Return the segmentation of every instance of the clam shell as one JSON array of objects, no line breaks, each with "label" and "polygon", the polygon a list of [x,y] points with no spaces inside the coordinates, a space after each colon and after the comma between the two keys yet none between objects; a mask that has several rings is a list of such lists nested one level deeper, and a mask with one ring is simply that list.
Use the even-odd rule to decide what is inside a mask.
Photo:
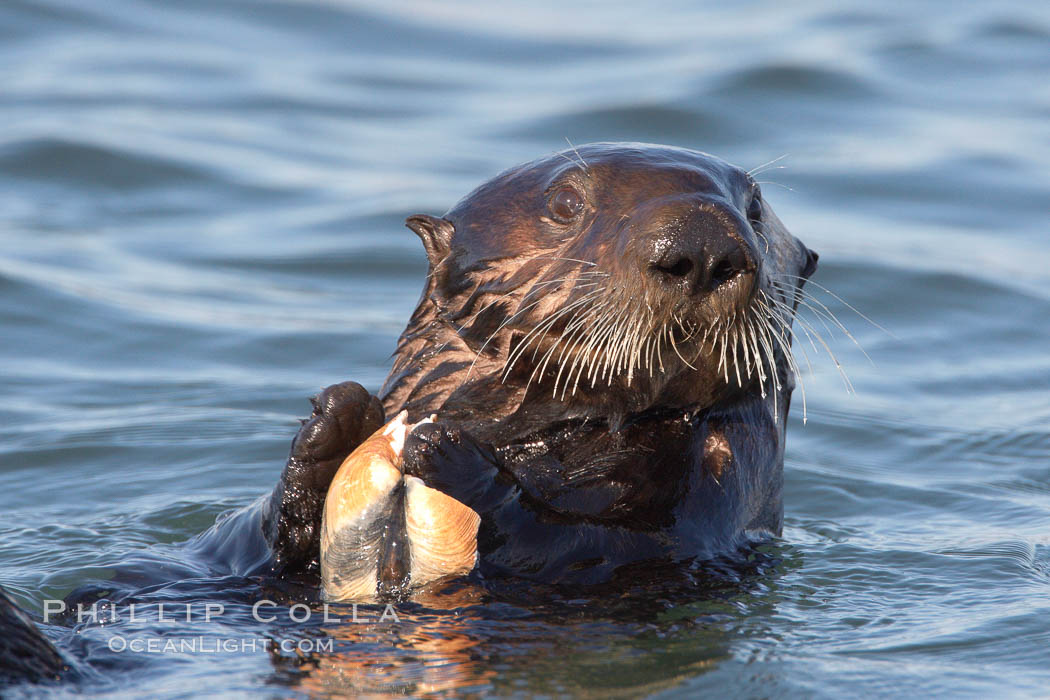
[{"label": "clam shell", "polygon": [[341,601],[374,599],[382,584],[402,587],[406,581],[384,580],[396,574],[381,565],[385,555],[400,547],[407,548],[407,585],[412,588],[424,586],[446,576],[467,574],[475,566],[477,557],[476,541],[480,518],[473,510],[441,492],[426,486],[420,479],[401,474],[401,457],[407,433],[433,417],[409,426],[403,412],[358,447],[343,462],[330,485],[323,512],[320,561],[324,594],[327,599]]},{"label": "clam shell", "polygon": [[407,536],[410,544],[410,574],[412,587],[423,586],[445,576],[467,574],[475,567],[477,558],[477,534],[481,519],[476,512],[453,498],[435,489],[429,488],[418,477],[406,476],[405,523]]},{"label": "clam shell", "polygon": [[398,503],[397,493],[402,483],[402,475],[398,466],[406,429],[402,415],[364,442],[345,459],[334,477],[327,494],[322,521],[321,544],[321,569],[323,586],[326,596],[334,600],[367,599],[375,596],[378,579],[378,567],[387,527],[397,514]]}]

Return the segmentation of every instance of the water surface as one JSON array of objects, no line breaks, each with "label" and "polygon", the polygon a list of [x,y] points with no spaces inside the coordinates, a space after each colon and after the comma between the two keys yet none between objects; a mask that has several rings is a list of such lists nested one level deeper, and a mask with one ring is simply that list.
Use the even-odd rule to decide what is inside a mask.
[{"label": "water surface", "polygon": [[[615,7],[602,3],[533,2],[504,9],[465,2],[411,3],[270,0],[265,2],[9,0],[0,10],[0,580],[32,613],[122,563],[170,561],[176,583],[140,593],[143,602],[222,599],[227,613],[207,625],[146,622],[46,627],[48,635],[80,662],[85,695],[322,694],[342,691],[577,694],[603,697],[716,692],[739,696],[1033,696],[1050,688],[1050,211],[1050,11],[1038,3],[674,2]],[[711,564],[669,582],[638,575],[635,588],[578,599],[544,591],[448,591],[435,603],[406,606],[401,624],[254,623],[250,606],[264,594],[287,604],[300,596],[217,571],[180,544],[272,488],[310,394],[348,377],[377,390],[426,272],[422,247],[401,221],[414,212],[442,213],[474,186],[510,165],[565,147],[566,141],[647,140],[706,150],[748,168],[785,156],[759,178],[780,219],[822,257],[812,290],[848,327],[871,361],[839,332],[832,346],[856,392],[818,347],[798,346],[806,392],[806,424],[797,393],[787,439],[785,533],[742,567]],[[338,654],[300,664],[292,653],[122,654],[106,650],[111,636],[206,634],[231,638],[337,638]],[[837,297],[847,300],[886,331],[853,314]]]}]

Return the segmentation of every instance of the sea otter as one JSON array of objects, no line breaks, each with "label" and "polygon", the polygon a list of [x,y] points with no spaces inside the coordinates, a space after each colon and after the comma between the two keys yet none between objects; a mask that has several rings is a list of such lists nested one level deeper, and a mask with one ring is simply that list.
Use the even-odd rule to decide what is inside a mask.
[{"label": "sea otter", "polygon": [[[797,368],[791,356],[792,323],[804,282],[815,270],[817,257],[783,227],[749,173],[705,153],[667,146],[599,143],[571,149],[507,170],[475,190],[440,218],[417,214],[406,223],[423,240],[430,266],[422,297],[397,345],[393,367],[377,397],[352,381],[334,385],[314,399],[314,412],[298,432],[277,486],[263,504],[222,520],[190,545],[194,554],[232,572],[316,582],[319,571],[320,533],[326,494],[344,458],[401,412],[418,427],[404,435],[400,458],[403,474],[453,498],[478,514],[476,574],[482,577],[511,576],[551,583],[593,583],[608,580],[619,567],[648,560],[685,561],[731,551],[751,537],[781,532],[784,430]],[[62,657],[0,590],[0,628],[10,639],[0,682],[75,676]],[[377,590],[402,593],[396,579],[405,572],[404,525],[391,516],[377,568]],[[112,595],[120,585],[120,571],[105,587],[70,593],[68,606]],[[132,566],[126,588],[142,587],[143,572]],[[157,580],[169,574],[158,559]]]},{"label": "sea otter", "polygon": [[[294,440],[288,463],[263,512],[263,531],[272,551],[273,574],[317,574],[322,507],[333,476],[348,453],[403,410],[411,423],[436,415],[407,434],[403,447],[403,472],[467,505],[480,516],[476,572],[483,577],[514,576],[553,583],[606,581],[618,567],[643,560],[686,560],[731,551],[751,536],[781,533],[784,432],[796,367],[791,355],[792,321],[802,288],[818,257],[785,229],[748,172],[700,151],[645,144],[597,143],[563,151],[507,170],[470,193],[442,217],[414,215],[406,223],[423,241],[430,265],[421,299],[398,343],[391,371],[377,397],[351,381],[331,387],[314,400],[314,412]],[[393,523],[379,562],[379,577],[388,583],[404,572],[405,534]]]}]

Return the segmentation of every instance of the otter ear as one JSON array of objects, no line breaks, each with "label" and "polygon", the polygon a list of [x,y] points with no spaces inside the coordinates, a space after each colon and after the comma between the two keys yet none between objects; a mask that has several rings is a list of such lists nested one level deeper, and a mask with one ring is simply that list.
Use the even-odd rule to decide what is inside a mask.
[{"label": "otter ear", "polygon": [[417,214],[406,218],[406,226],[412,230],[421,238],[431,265],[436,265],[449,254],[451,247],[451,239],[455,229],[453,224],[445,219],[422,214]]},{"label": "otter ear", "polygon": [[806,260],[805,265],[801,276],[808,279],[813,274],[817,268],[817,264],[819,257],[817,253],[803,246],[804,252],[805,250]]}]

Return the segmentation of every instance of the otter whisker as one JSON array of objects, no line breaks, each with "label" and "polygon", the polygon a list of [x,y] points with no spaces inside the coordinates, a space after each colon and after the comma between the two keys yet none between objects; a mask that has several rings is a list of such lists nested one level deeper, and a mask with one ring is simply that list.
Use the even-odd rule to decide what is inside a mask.
[{"label": "otter whisker", "polygon": [[594,324],[596,317],[600,319],[604,314],[608,305],[608,301],[604,300],[597,305],[593,305],[582,311],[575,314],[573,319],[569,321],[560,333],[558,342],[553,344],[549,354],[556,350],[561,349],[557,362],[561,363],[569,351],[568,344],[579,334],[585,334],[588,324]]},{"label": "otter whisker", "polygon": [[627,322],[627,316],[620,314],[611,325],[609,334],[606,340],[605,362],[601,378],[611,384],[618,368],[618,352],[622,330]]},{"label": "otter whisker", "polygon": [[[781,314],[777,313],[770,309],[768,304],[772,302],[763,291],[762,296],[767,300],[764,302],[766,313],[775,317],[777,322],[781,327],[785,328],[792,338],[798,337],[791,324],[784,320]],[[813,372],[811,360],[804,343],[800,341],[797,347],[802,353],[806,361],[809,372]],[[815,352],[818,352],[816,347],[811,338],[808,337],[808,332],[803,330]]]},{"label": "otter whisker", "polygon": [[477,362],[480,358],[482,353],[492,339],[504,328],[508,325],[521,314],[542,302],[544,299],[540,299],[520,309],[506,319],[488,336],[475,355],[466,375],[466,379],[470,377]]},{"label": "otter whisker", "polygon": [[[756,334],[755,338],[756,350],[759,354],[761,361],[761,378],[762,398],[766,398],[768,394],[776,391],[778,379],[776,375],[777,369],[770,341],[768,337],[769,331],[767,327],[771,322],[767,316],[755,325]],[[766,386],[767,380],[769,384],[768,390]]]},{"label": "otter whisker", "polygon": [[764,317],[764,323],[759,324],[759,336],[766,360],[769,362],[769,374],[772,386],[776,391],[780,391],[782,387],[777,369],[775,347],[777,343],[774,339],[774,330],[772,327],[772,321],[773,315]]},{"label": "otter whisker", "polygon": [[632,312],[625,315],[617,345],[615,366],[617,374],[626,372],[628,376],[628,386],[633,380],[634,354],[634,347],[637,340],[641,321],[638,317],[636,312]]},{"label": "otter whisker", "polygon": [[601,359],[607,358],[608,353],[605,349],[607,342],[613,332],[617,315],[614,310],[614,306],[611,302],[607,302],[602,314],[593,320],[591,325],[584,337],[586,338],[585,349],[581,351],[586,354],[586,367],[592,388],[597,384]]},{"label": "otter whisker", "polygon": [[[537,375],[541,380],[547,366],[555,351],[561,348],[564,355],[564,344],[567,338],[571,338],[579,330],[585,327],[589,319],[595,312],[595,307],[591,306],[580,312],[578,308],[562,332],[558,342],[552,344],[531,374],[525,390]],[[603,303],[597,307],[600,311],[606,305]]]},{"label": "otter whisker", "polygon": [[[601,329],[608,319],[612,317],[610,313],[611,303],[608,297],[600,305],[590,310],[588,314],[581,318],[579,324],[569,333],[567,328],[563,335],[561,351],[558,358],[558,363],[563,365],[565,358],[569,357],[575,361],[579,360],[584,348],[590,348],[594,346],[596,338],[600,333],[596,328]],[[579,351],[574,350],[579,347]]]},{"label": "otter whisker", "polygon": [[[804,377],[792,353],[785,351],[785,357],[801,391],[803,418],[803,425],[808,421],[808,410],[805,386]],[[810,372],[812,372],[812,365],[808,353],[801,343],[799,347],[803,354]],[[789,327],[778,317],[778,322],[783,329],[792,336],[798,335],[794,331],[794,329]],[[808,330],[803,329],[803,333],[809,336]],[[810,341],[812,345],[812,339]]]},{"label": "otter whisker", "polygon": [[[853,335],[848,329],[825,304],[814,296],[808,293],[803,289],[793,287],[790,291],[794,292],[794,299],[801,305],[812,311],[820,317],[827,318],[850,339],[872,364],[875,364],[871,358]],[[773,280],[772,284],[782,291],[787,291],[784,286]],[[812,305],[814,304],[819,305],[823,311],[819,310]],[[827,328],[829,334],[831,334],[831,329]]]},{"label": "otter whisker", "polygon": [[[805,331],[819,342],[835,365],[844,382],[848,392],[855,393],[855,390],[842,365],[834,353],[829,345],[818,331],[801,316],[796,315],[794,321]],[[792,313],[792,310],[783,302],[776,300],[772,300],[775,305],[783,309],[785,313]]]},{"label": "otter whisker", "polygon": [[874,361],[872,359],[852,334],[842,326],[834,316],[829,317],[827,313],[824,313],[812,305],[804,299],[800,299],[799,306],[813,313],[827,332],[829,336],[833,335],[833,329],[826,324],[825,319],[829,320],[847,336],[864,356],[874,365]]},{"label": "otter whisker", "polygon": [[613,376],[610,377],[610,383],[614,377],[619,375],[624,372],[631,373],[630,368],[631,351],[634,323],[633,314],[625,314],[624,320],[617,338],[617,344],[615,352],[614,371]]},{"label": "otter whisker", "polygon": [[[567,384],[574,367],[580,362],[585,353],[584,346],[589,341],[588,324],[593,325],[600,322],[607,314],[608,300],[599,307],[581,318],[579,324],[569,332],[567,328],[560,342],[561,348],[558,358],[559,369],[555,378],[553,390],[555,397],[562,376],[568,368],[569,374],[565,376]],[[566,365],[564,361],[566,357],[571,358],[571,364]]]},{"label": "otter whisker", "polygon": [[[747,175],[753,178],[756,175],[787,157],[790,154],[786,153],[747,171]],[[781,167],[776,169],[781,169],[785,166],[779,166]]]},{"label": "otter whisker", "polygon": [[774,326],[774,322],[779,322],[780,318],[775,315],[765,317],[765,322],[762,326],[762,335],[765,339],[766,349],[766,353],[768,353],[770,362],[770,378],[773,384],[773,388],[779,391],[783,391],[783,384],[780,379],[780,368],[777,364],[777,348],[781,348],[781,354],[785,357],[790,354],[780,341]]},{"label": "otter whisker", "polygon": [[[474,320],[482,313],[489,308],[503,299],[516,293],[516,289],[502,295],[488,304],[468,318],[457,330],[457,334],[461,334],[466,329],[468,324]],[[533,294],[539,291],[539,288],[543,286],[572,280],[577,278],[567,276],[559,279],[540,282],[536,283],[532,287],[523,297],[520,303],[524,303]],[[595,282],[582,285],[576,285],[573,289],[580,289],[598,284],[599,283]],[[535,304],[522,308],[503,323],[508,322],[518,314],[529,308]],[[579,276],[596,274],[594,273],[584,272]],[[502,325],[494,331],[493,335],[505,326]],[[493,337],[490,335],[485,344]],[[485,346],[483,345],[481,349],[483,350]]]},{"label": "otter whisker", "polygon": [[587,172],[589,166],[583,158],[579,151],[576,147],[566,135],[565,139],[569,146],[570,146],[582,165],[585,173]]},{"label": "otter whisker", "polygon": [[766,359],[770,364],[769,374],[773,390],[774,406],[774,420],[778,415],[778,405],[776,399],[776,395],[781,389],[780,379],[777,371],[775,345],[770,318],[766,317],[763,323],[759,325],[761,344]]},{"label": "otter whisker", "polygon": [[635,367],[637,360],[637,350],[642,337],[639,333],[641,319],[639,318],[637,313],[633,313],[633,322],[628,325],[629,333],[625,346],[624,361],[626,365],[627,377],[627,383],[630,387],[633,380]]},{"label": "otter whisker", "polygon": [[739,350],[738,346],[739,342],[739,331],[738,326],[734,324],[733,329],[733,348],[734,368],[738,387],[742,388],[743,384],[740,373]]},{"label": "otter whisker", "polygon": [[599,375],[600,380],[607,380],[610,384],[616,371],[616,350],[618,346],[622,328],[626,320],[620,307],[606,323],[606,327],[600,337],[601,343],[600,347],[602,352],[598,355],[593,360],[596,364],[600,355],[603,361]]},{"label": "otter whisker", "polygon": [[586,349],[577,354],[570,369],[566,377],[566,383],[562,393],[562,399],[575,370],[575,379],[573,382],[572,396],[576,394],[580,379],[583,375],[584,371],[594,364],[597,353],[588,345]]},{"label": "otter whisker", "polygon": [[558,310],[538,323],[520,342],[517,348],[512,351],[505,362],[503,374],[504,374],[504,381],[512,369],[514,364],[528,349],[533,339],[537,337],[537,333],[546,331],[561,318],[587,302],[590,295],[595,294],[601,290],[592,290],[592,292],[570,305]]},{"label": "otter whisker", "polygon": [[572,358],[572,364],[568,367],[570,376],[576,363],[585,362],[592,367],[593,359],[598,353],[596,342],[601,338],[602,330],[611,316],[609,312],[609,303],[607,299],[600,307],[581,320],[579,327],[573,329],[573,333],[567,335],[563,341],[562,352],[557,359],[561,367],[558,374],[554,379],[554,392],[558,391],[558,383],[566,367],[563,361],[566,357]]},{"label": "otter whisker", "polygon": [[697,325],[680,318],[679,322],[682,329],[685,334],[684,342],[691,342],[699,333],[700,327]]},{"label": "otter whisker", "polygon": [[[533,284],[529,291],[522,297],[522,301],[527,300],[529,296],[539,291],[539,288],[571,281],[576,280],[586,275],[594,275],[594,272],[586,271],[574,276],[570,275],[550,280],[544,280]],[[465,329],[467,324],[493,305],[508,297],[516,294],[521,290],[513,289],[512,290],[500,295],[495,299],[491,301],[469,317],[456,331],[460,332]]]},{"label": "otter whisker", "polygon": [[[506,298],[512,296],[518,292],[518,290],[513,290],[503,294],[486,304],[480,309],[467,318],[456,330],[457,334],[461,334],[480,314]],[[563,280],[553,280],[550,282],[540,282],[533,286],[533,289],[546,284],[558,282],[559,283],[565,281]],[[526,297],[533,292],[531,290],[525,295]]]},{"label": "otter whisker", "polygon": [[[559,370],[556,375],[553,390],[556,396],[562,375],[566,377],[566,387],[571,379],[574,369],[580,365],[587,366],[598,353],[596,346],[596,336],[600,337],[602,330],[615,315],[611,313],[610,301],[607,297],[601,305],[592,309],[580,319],[580,323],[569,332],[567,328],[560,343],[561,349],[558,358]],[[596,333],[595,328],[599,329]]]},{"label": "otter whisker", "polygon": [[617,346],[614,355],[614,372],[610,376],[610,384],[614,376],[622,371],[628,370],[629,357],[630,353],[630,341],[635,324],[633,322],[633,313],[623,314],[622,321],[619,325],[617,337]]},{"label": "otter whisker", "polygon": [[[824,348],[824,352],[831,356],[831,348],[824,342],[824,338],[813,324],[795,312],[791,305],[774,297],[766,296],[766,300],[770,303],[777,312],[775,316],[782,325],[786,324],[782,317],[793,318],[795,323],[802,331],[810,342],[814,352],[819,354],[820,350],[815,342],[819,342]],[[818,317],[827,332],[832,333],[831,329]]]},{"label": "otter whisker", "polygon": [[803,418],[803,424],[807,423],[808,417],[807,401],[804,377],[799,368],[796,360],[790,352],[785,351],[786,360],[800,390],[802,402]]},{"label": "otter whisker", "polygon": [[639,370],[643,369],[641,352],[644,338],[643,329],[648,328],[649,324],[642,316],[642,312],[640,309],[636,314],[635,322],[632,326],[633,331],[627,381],[629,387],[633,379],[635,368]]},{"label": "otter whisker", "polygon": [[744,364],[744,377],[749,378],[753,375],[752,370],[750,356],[750,345],[752,322],[751,314],[749,313],[743,317],[741,324],[740,333],[741,348]]},{"label": "otter whisker", "polygon": [[[526,391],[536,377],[542,378],[550,361],[555,353],[560,347],[567,333],[571,334],[575,333],[575,329],[580,327],[585,324],[586,312],[583,314],[574,314],[568,323],[558,342],[552,343],[545,353],[537,362],[530,376],[526,386]],[[537,343],[537,349],[540,345],[541,341]],[[532,354],[535,358],[536,353]]]},{"label": "otter whisker", "polygon": [[625,360],[627,364],[627,382],[629,387],[632,383],[636,369],[641,369],[640,358],[639,353],[643,337],[641,332],[643,327],[643,319],[640,311],[634,314],[633,322],[629,325],[630,333]]},{"label": "otter whisker", "polygon": [[752,318],[746,317],[744,324],[742,344],[745,364],[745,376],[751,378],[752,372],[749,343],[750,337],[753,332],[752,327]]},{"label": "otter whisker", "polygon": [[[828,294],[849,309],[876,328],[884,332],[892,338],[897,339],[894,334],[864,314],[826,287],[807,278],[782,272],[779,277],[791,278],[799,280],[804,282],[808,285],[814,286]],[[812,295],[808,295],[805,289],[799,289],[799,292],[816,300]]]},{"label": "otter whisker", "polygon": [[661,373],[666,371],[662,361],[663,349],[663,341],[664,333],[667,329],[667,322],[665,321],[661,324],[661,329],[657,336],[657,342],[656,340],[657,347],[656,356],[659,363]]},{"label": "otter whisker", "polygon": [[[575,372],[576,377],[572,393],[575,394],[580,377],[585,370],[594,366],[596,359],[600,354],[600,348],[594,346],[589,328],[585,323],[574,337],[567,340],[567,346],[565,352],[571,359],[571,363],[562,365],[556,378],[554,390],[556,394],[558,382],[564,373],[565,383],[562,393],[562,399]],[[591,327],[602,323],[607,314],[607,310],[603,309],[603,314],[596,319],[589,319]]]},{"label": "otter whisker", "polygon": [[[541,345],[547,334],[552,326],[548,325],[544,330],[542,335],[541,335],[536,343],[536,349],[533,354],[534,360],[536,356],[536,352],[538,352]],[[588,298],[593,295],[588,294],[587,296],[582,298]],[[594,291],[603,291],[601,290],[591,290]],[[593,283],[596,285],[599,283]],[[563,330],[564,335],[565,330]]]},{"label": "otter whisker", "polygon": [[732,352],[730,345],[732,334],[733,325],[735,320],[735,314],[731,314],[726,320],[725,325],[725,330],[723,334],[723,348],[725,356],[724,372],[725,374],[725,383],[729,385],[730,364],[733,359]]},{"label": "otter whisker", "polygon": [[575,161],[567,155],[559,152],[555,155],[557,155],[565,160],[573,166],[581,168],[585,173],[586,171],[579,163]]},{"label": "otter whisker", "polygon": [[654,355],[658,364],[660,372],[663,373],[666,371],[662,360],[663,350],[663,334],[667,324],[666,320],[664,319],[659,330],[655,332],[655,339],[653,344],[655,348]]},{"label": "otter whisker", "polygon": [[725,325],[725,330],[720,334],[718,338],[721,344],[720,360],[717,369],[724,372],[725,383],[728,384],[728,372],[727,349],[726,337],[728,332],[728,321],[721,325]]},{"label": "otter whisker", "polygon": [[639,348],[639,370],[643,369],[647,371],[649,378],[653,377],[652,351],[653,345],[653,337],[652,333],[654,322],[654,311],[647,301],[646,306],[645,333],[640,334],[644,337]]},{"label": "otter whisker", "polygon": [[[677,344],[674,339],[673,333],[673,329],[668,329],[668,336],[672,347],[675,353],[684,364],[691,369],[698,371],[696,367],[695,367],[684,358],[678,349]],[[676,322],[680,323],[676,317],[675,317]]]},{"label": "otter whisker", "polygon": [[[790,311],[790,307],[778,300],[765,295],[768,303],[773,305],[779,311],[769,310],[769,314],[774,314],[780,323],[784,323],[781,317],[781,312],[794,315],[794,311]],[[815,354],[820,353],[812,336],[806,328],[800,322],[799,327],[805,335]],[[804,349],[804,345],[799,344],[800,349]],[[812,371],[811,364],[809,369]],[[806,356],[808,362],[808,353]],[[798,336],[794,332],[793,335]]]},{"label": "otter whisker", "polygon": [[645,352],[646,354],[645,363],[649,378],[654,377],[654,370],[653,355],[656,345],[651,334],[648,334],[645,340]]},{"label": "otter whisker", "polygon": [[[548,255],[541,255],[530,258],[524,262],[543,259],[558,260],[578,263],[593,266],[597,266],[596,262],[560,256]],[[608,276],[609,273],[601,272],[602,275]]]},{"label": "otter whisker", "polygon": [[[601,353],[597,353],[592,361],[599,370],[597,375],[599,381],[604,380],[607,376],[611,376],[611,365],[613,357],[613,348],[615,339],[618,334],[618,326],[623,321],[619,313],[613,313],[606,320],[598,338],[601,343],[597,346]],[[601,361],[599,369],[599,358]]]},{"label": "otter whisker", "polygon": [[757,184],[770,185],[774,185],[790,191],[795,193],[794,189],[784,184],[773,181],[756,181]]},{"label": "otter whisker", "polygon": [[[582,324],[575,335],[575,339],[566,340],[562,353],[559,356],[559,370],[556,376],[553,390],[556,397],[561,377],[565,375],[565,385],[563,386],[561,398],[563,401],[569,384],[572,380],[572,376],[578,367],[581,373],[589,364],[591,346],[591,336],[584,330],[587,324]],[[607,316],[607,308],[603,308],[598,323]],[[567,364],[561,360],[567,356],[571,361]]]},{"label": "otter whisker", "polygon": [[[808,420],[808,414],[804,379],[796,360],[790,350],[790,338],[794,334],[788,321],[778,314],[773,314],[767,317],[767,322],[770,332],[775,334],[779,342],[790,371],[797,381],[801,394],[803,406],[803,424]],[[806,355],[807,363],[809,362],[808,354]],[[778,327],[773,325],[774,319]]]},{"label": "otter whisker", "polygon": [[[719,334],[722,323],[720,319],[712,325],[711,329],[712,333],[710,344],[711,353],[714,358],[718,358],[720,354],[720,336]],[[721,363],[719,362],[715,368],[715,375],[719,374],[721,371]]]},{"label": "otter whisker", "polygon": [[638,344],[642,341],[642,334],[643,320],[641,311],[635,310],[628,315],[627,322],[624,327],[624,332],[619,349],[619,363],[627,373],[627,384],[629,387],[634,380],[634,371],[637,361]]},{"label": "otter whisker", "polygon": [[808,333],[812,334],[820,344],[824,347],[825,351],[831,359],[839,373],[848,393],[855,393],[855,389],[843,366],[821,334],[810,324],[800,317],[796,317],[795,322]]},{"label": "otter whisker", "polygon": [[765,365],[766,361],[766,357],[761,351],[763,347],[760,340],[759,324],[756,324],[755,329],[756,332],[753,338],[757,362],[760,384],[760,395],[764,400],[767,395],[766,382],[768,378]]},{"label": "otter whisker", "polygon": [[766,397],[766,392],[765,383],[767,379],[764,360],[759,351],[758,340],[758,332],[756,327],[759,322],[758,319],[753,318],[749,320],[750,337],[753,353],[755,360],[755,370],[759,378],[760,390],[760,394],[763,399]]},{"label": "otter whisker", "polygon": [[755,233],[765,244],[765,253],[768,254],[769,250],[770,242],[768,238],[762,230],[762,221],[758,219],[749,219],[752,229]]},{"label": "otter whisker", "polygon": [[599,379],[602,360],[607,359],[608,355],[607,344],[611,337],[615,323],[616,314],[607,311],[602,317],[596,320],[588,337],[585,351],[587,355],[586,365],[587,377],[590,382],[591,388],[595,387]]},{"label": "otter whisker", "polygon": [[[487,305],[474,314],[462,325],[457,330],[457,334],[461,334],[467,327],[470,322],[487,309],[510,294],[507,294],[500,297]],[[546,282],[537,283],[522,299],[519,303],[524,303],[531,295],[540,291],[538,288],[544,285],[557,283],[566,281],[571,278],[564,278],[560,280],[553,280]],[[582,290],[598,286],[601,282],[587,282],[589,283],[577,284],[573,287],[573,291]],[[521,308],[507,320],[512,320],[517,314],[527,310],[536,304],[532,304]],[[494,333],[502,329],[502,324]]]},{"label": "otter whisker", "polygon": [[[636,327],[636,333],[635,350],[633,363],[639,370],[650,369],[650,377],[651,375],[651,369],[648,364],[648,355],[647,350],[651,336],[648,330],[652,327],[653,314],[652,309],[646,304],[646,317],[643,324],[641,318],[639,323]],[[630,384],[630,375],[628,381]]]},{"label": "otter whisker", "polygon": [[538,337],[535,335],[558,321],[558,319],[569,313],[574,309],[589,302],[592,297],[600,293],[602,289],[595,289],[587,293],[582,297],[560,309],[551,316],[537,324],[522,340],[519,345],[508,357],[503,372],[503,381],[508,376],[514,365],[528,347],[531,338]]}]

